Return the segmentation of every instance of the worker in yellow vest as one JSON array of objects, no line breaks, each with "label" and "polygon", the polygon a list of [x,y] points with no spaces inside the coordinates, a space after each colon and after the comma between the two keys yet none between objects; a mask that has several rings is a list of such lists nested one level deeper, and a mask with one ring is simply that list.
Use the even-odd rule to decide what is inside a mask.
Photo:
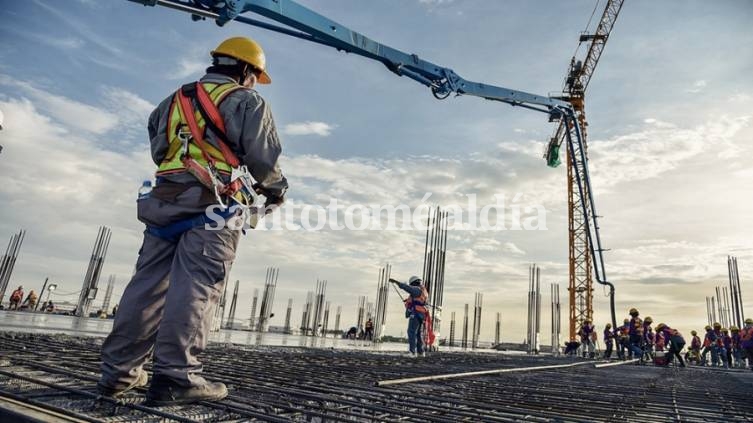
[{"label": "worker in yellow vest", "polygon": [[153,376],[146,397],[154,405],[172,405],[224,398],[227,394],[225,384],[209,382],[201,376],[202,366],[197,357],[205,348],[215,309],[233,263],[240,234],[239,228],[225,223],[245,210],[256,194],[265,195],[267,210],[282,204],[288,184],[278,165],[281,147],[269,104],[253,89],[256,84],[270,84],[264,52],[256,41],[235,36],[224,41],[211,53],[212,64],[200,80],[183,86],[160,103],[150,116],[148,124],[152,158],[158,167],[155,188],[139,190],[138,218],[147,226],[136,266],[136,271],[122,296],[112,330],[102,346],[102,375],[97,386],[101,394],[117,398],[133,388],[148,385],[148,378],[143,366],[153,350]]}]

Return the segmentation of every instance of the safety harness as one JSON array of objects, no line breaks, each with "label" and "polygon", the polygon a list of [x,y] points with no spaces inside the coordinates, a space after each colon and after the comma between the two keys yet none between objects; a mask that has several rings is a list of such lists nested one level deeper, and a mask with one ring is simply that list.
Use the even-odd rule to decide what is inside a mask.
[{"label": "safety harness", "polygon": [[[199,182],[213,193],[222,209],[214,214],[224,220],[236,214],[236,208],[230,208],[230,201],[223,201],[223,196],[233,201],[245,211],[255,203],[256,198],[253,179],[245,165],[241,165],[237,156],[229,147],[224,121],[217,105],[230,94],[243,87],[234,83],[219,85],[213,88],[220,91],[213,100],[201,81],[184,85],[176,92],[170,110],[170,129],[168,153],[157,173],[157,179],[169,174],[186,171],[195,177]],[[173,243],[178,241],[183,233],[193,228],[213,223],[215,221],[205,214],[192,217],[161,227],[147,226],[147,231],[153,235]],[[204,139],[207,126],[216,136],[216,148]],[[176,148],[177,140],[181,145]]]}]

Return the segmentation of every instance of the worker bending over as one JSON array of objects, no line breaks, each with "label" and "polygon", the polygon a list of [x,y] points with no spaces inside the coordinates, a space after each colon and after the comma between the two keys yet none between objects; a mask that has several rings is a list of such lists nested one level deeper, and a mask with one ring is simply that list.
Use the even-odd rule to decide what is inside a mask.
[{"label": "worker bending over", "polygon": [[674,357],[676,357],[681,367],[686,367],[684,360],[680,354],[686,343],[684,338],[680,332],[667,326],[663,323],[659,323],[656,327],[656,332],[659,333],[661,332],[663,336],[667,341],[669,346],[668,363],[671,363]]},{"label": "worker bending over", "polygon": [[[184,85],[165,99],[151,114],[148,124],[152,158],[158,167],[155,189],[138,197],[138,217],[147,227],[133,277],[124,291],[112,330],[102,346],[102,374],[98,387],[101,394],[116,397],[133,388],[148,384],[143,366],[153,351],[153,376],[146,398],[153,405],[170,405],[225,398],[227,394],[225,384],[204,380],[198,355],[205,349],[214,312],[235,257],[240,231],[216,219],[228,220],[237,217],[239,203],[248,205],[254,194],[247,188],[248,171],[256,182],[252,189],[266,196],[268,209],[282,203],[288,184],[278,165],[281,147],[269,104],[252,88],[257,84],[270,84],[264,52],[256,42],[247,38],[237,37],[225,40],[211,53],[212,64],[200,81]],[[218,202],[236,207],[217,207]],[[215,216],[207,214],[213,205]]]},{"label": "worker bending over", "polygon": [[390,278],[390,282],[397,284],[402,290],[406,291],[409,295],[404,301],[406,309],[405,315],[409,320],[408,328],[407,332],[409,345],[409,350],[412,357],[421,356],[425,356],[422,334],[422,329],[428,313],[426,306],[428,298],[428,292],[420,278],[416,276],[412,276],[407,284],[398,281],[394,279]]}]

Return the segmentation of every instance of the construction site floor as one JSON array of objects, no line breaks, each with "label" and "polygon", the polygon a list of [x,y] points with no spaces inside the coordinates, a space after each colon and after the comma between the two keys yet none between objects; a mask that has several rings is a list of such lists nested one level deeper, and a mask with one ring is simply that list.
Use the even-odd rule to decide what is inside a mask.
[{"label": "construction site floor", "polygon": [[99,372],[101,338],[86,338],[61,335],[23,335],[3,331],[0,335],[0,421],[207,422],[272,421],[330,422],[409,421],[434,422],[483,421],[574,422],[593,421],[616,422],[712,422],[753,421],[753,371],[694,368],[660,368],[649,365],[625,365],[595,369],[591,364],[557,369],[479,376],[377,387],[376,381],[426,375],[571,363],[572,358],[514,356],[472,353],[436,353],[416,359],[393,353],[278,347],[250,347],[212,343],[202,357],[206,378],[227,383],[231,394],[225,400],[184,406],[152,407],[144,405],[144,391],[136,391],[120,402],[98,396],[95,386]]}]

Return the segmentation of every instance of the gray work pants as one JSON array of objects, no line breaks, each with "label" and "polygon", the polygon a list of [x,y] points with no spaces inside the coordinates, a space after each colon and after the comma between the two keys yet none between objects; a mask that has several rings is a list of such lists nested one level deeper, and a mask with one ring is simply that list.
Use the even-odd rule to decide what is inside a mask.
[{"label": "gray work pants", "polygon": [[[171,243],[145,232],[134,275],[125,290],[119,304],[112,331],[103,344],[101,385],[119,389],[131,385],[137,378],[150,354],[154,349],[153,373],[164,376],[183,386],[198,386],[207,382],[199,375],[203,368],[196,356],[205,349],[214,313],[235,256],[240,232],[226,228],[216,231],[197,227],[185,232],[177,243]],[[159,204],[160,212],[168,212],[171,205]]]}]

